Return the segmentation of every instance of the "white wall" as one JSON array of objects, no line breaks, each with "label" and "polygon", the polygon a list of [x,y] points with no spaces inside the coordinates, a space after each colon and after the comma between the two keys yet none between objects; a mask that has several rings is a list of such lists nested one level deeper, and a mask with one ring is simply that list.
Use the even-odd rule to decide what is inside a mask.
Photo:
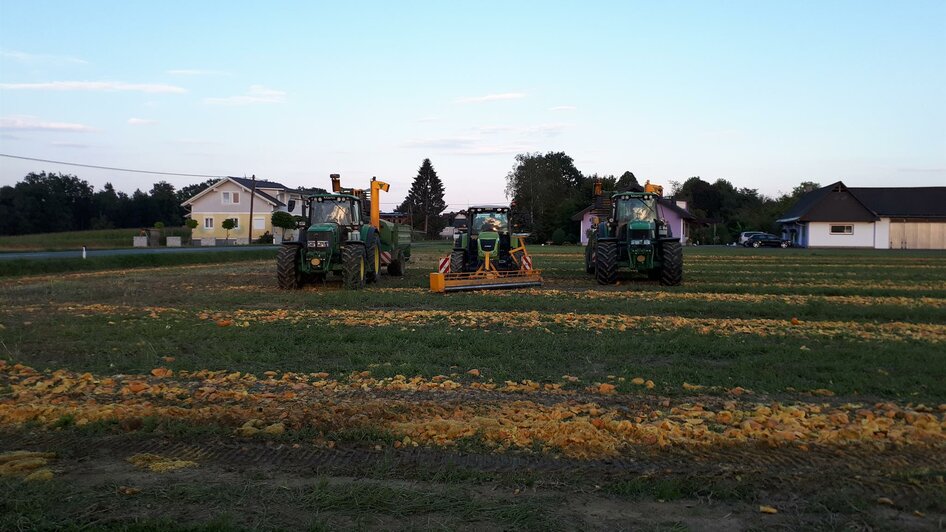
[{"label": "white wall", "polygon": [[[874,222],[809,222],[808,227],[808,248],[823,247],[860,247],[873,248],[875,235]],[[830,234],[831,225],[853,225],[853,234],[839,235]]]},{"label": "white wall", "polygon": [[890,249],[890,218],[881,218],[880,220],[874,223],[874,241],[876,249]]}]

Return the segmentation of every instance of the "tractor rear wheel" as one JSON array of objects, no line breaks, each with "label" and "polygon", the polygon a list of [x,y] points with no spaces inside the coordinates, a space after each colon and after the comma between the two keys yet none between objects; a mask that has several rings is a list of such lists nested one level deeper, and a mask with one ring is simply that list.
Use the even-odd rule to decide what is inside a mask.
[{"label": "tractor rear wheel", "polygon": [[602,285],[615,284],[617,280],[618,254],[617,242],[613,241],[598,241],[595,247],[594,253],[595,259],[595,273],[597,282]]},{"label": "tractor rear wheel", "polygon": [[591,274],[595,274],[595,255],[592,244],[588,244],[585,249],[585,267],[586,273]]},{"label": "tractor rear wheel", "polygon": [[282,245],[278,252],[276,262],[278,288],[286,290],[297,289],[302,286],[302,275],[299,268],[300,254],[300,247],[295,245]]},{"label": "tractor rear wheel", "polygon": [[681,284],[683,277],[683,251],[681,243],[676,241],[662,242],[662,266],[660,270],[660,276],[659,280],[661,285],[670,286],[677,286]]},{"label": "tractor rear wheel", "polygon": [[388,264],[387,269],[388,274],[392,276],[403,276],[406,270],[405,257],[402,249],[396,252],[396,257]]},{"label": "tractor rear wheel", "polygon": [[366,273],[367,267],[364,247],[360,245],[347,245],[342,248],[342,274],[344,286],[349,289],[359,289],[364,288],[366,280]]},{"label": "tractor rear wheel", "polygon": [[461,250],[459,251],[453,251],[450,256],[450,273],[460,273],[464,271],[465,261],[465,252]]}]

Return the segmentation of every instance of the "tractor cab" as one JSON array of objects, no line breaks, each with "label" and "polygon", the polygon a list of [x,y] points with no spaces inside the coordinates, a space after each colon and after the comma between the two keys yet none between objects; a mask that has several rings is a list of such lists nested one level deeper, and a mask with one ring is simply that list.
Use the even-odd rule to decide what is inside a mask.
[{"label": "tractor cab", "polygon": [[509,208],[500,206],[475,206],[468,209],[468,236],[458,232],[455,236],[455,248],[463,248],[470,259],[475,258],[477,263],[484,261],[488,252],[491,256],[491,260],[498,263],[499,268],[511,267],[509,253],[511,240],[510,236],[509,213]]},{"label": "tractor cab", "polygon": [[[649,193],[619,193],[612,197],[613,212],[612,216],[614,233],[620,240],[653,240],[660,237],[666,237],[668,229],[666,223],[659,217],[657,209],[657,197]],[[651,245],[647,242],[638,242],[638,244]]]}]

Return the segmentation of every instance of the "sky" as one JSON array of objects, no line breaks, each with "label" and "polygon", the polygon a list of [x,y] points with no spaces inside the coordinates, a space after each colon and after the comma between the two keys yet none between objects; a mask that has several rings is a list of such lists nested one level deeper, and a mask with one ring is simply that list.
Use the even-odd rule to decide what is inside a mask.
[{"label": "sky", "polygon": [[[849,186],[946,186],[946,1],[792,1],[607,2],[584,1],[400,1],[396,2],[82,1],[0,0],[0,154],[112,167],[187,174],[255,176],[290,186],[329,186],[329,173],[341,173],[344,186],[359,186],[375,176],[393,185],[384,206],[391,208],[403,199],[423,159],[429,157],[444,183],[450,208],[505,201],[505,178],[520,153],[564,151],[585,175],[632,173],[661,185],[697,176],[777,195],[808,179],[826,184],[842,179]],[[100,170],[0,157],[0,185],[12,185],[32,171],[70,172],[100,188],[108,181],[127,193],[162,179],[180,187],[205,179]]]}]

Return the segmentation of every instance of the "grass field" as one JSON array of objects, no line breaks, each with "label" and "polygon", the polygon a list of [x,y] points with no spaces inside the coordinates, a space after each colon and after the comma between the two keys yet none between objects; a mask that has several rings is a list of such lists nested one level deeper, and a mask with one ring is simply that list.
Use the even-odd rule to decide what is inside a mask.
[{"label": "grass field", "polygon": [[[946,253],[687,248],[684,286],[666,288],[632,275],[613,287],[600,287],[583,272],[580,247],[531,249],[547,281],[541,289],[441,295],[427,293],[426,276],[444,249],[428,243],[417,247],[409,274],[354,293],[332,282],[291,293],[276,290],[272,259],[5,278],[0,286],[0,450],[50,451],[51,481],[25,482],[17,475],[0,480],[13,496],[0,503],[0,528],[103,526],[252,528],[341,527],[392,528],[620,528],[659,529],[824,528],[926,528],[943,524],[946,508]],[[166,473],[143,470],[126,460],[143,452],[177,460]]]},{"label": "grass field", "polygon": [[[139,234],[140,228],[127,228],[123,229],[113,229],[78,231],[7,236],[0,236],[0,252],[35,251],[76,250],[85,246],[89,249],[103,249],[126,248],[132,247],[132,239]],[[171,227],[163,229],[165,236],[181,236],[190,234],[190,229],[179,227]]]}]

